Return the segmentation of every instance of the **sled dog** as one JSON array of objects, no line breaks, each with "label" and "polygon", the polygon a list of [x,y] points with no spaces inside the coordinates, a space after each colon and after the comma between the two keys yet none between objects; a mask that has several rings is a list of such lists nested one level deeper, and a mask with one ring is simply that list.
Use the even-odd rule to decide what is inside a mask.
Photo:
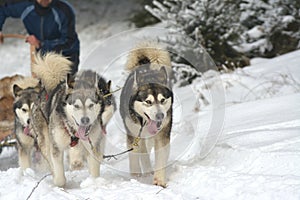
[{"label": "sled dog", "polygon": [[[98,74],[90,70],[87,70],[83,71],[77,75],[75,81],[79,81],[85,80],[83,81],[93,86],[94,86],[97,81],[98,85],[98,88],[101,95],[103,95],[104,99],[103,104],[105,105],[101,107],[101,108],[99,117],[101,129],[103,134],[106,135],[106,126],[112,117],[116,109],[116,104],[115,99],[112,93],[111,92],[111,81],[106,82],[106,80]],[[71,170],[75,170],[80,169],[83,167],[83,160],[84,162],[86,156],[84,154],[83,149],[84,151],[83,147],[81,144],[73,146],[69,149],[69,156],[70,166]]]},{"label": "sled dog", "polygon": [[112,117],[116,109],[116,104],[114,96],[111,92],[111,80],[107,81],[102,77],[98,74],[90,70],[85,70],[87,71],[84,71],[78,75],[77,79],[81,80],[85,80],[87,82],[92,85],[96,83],[97,81],[99,91],[104,98],[104,106],[103,106],[101,111],[100,122],[102,129],[103,132],[106,133],[106,126]]},{"label": "sled dog", "polygon": [[14,123],[15,117],[13,109],[13,105],[14,99],[12,88],[14,82],[18,81],[24,78],[22,75],[14,75],[12,76],[7,76],[3,78],[0,79],[0,114],[1,112],[0,119],[0,141],[1,141],[12,133],[14,129]]},{"label": "sled dog", "polygon": [[35,133],[31,130],[31,122],[32,108],[34,103],[38,98],[39,93],[38,80],[33,78],[28,77],[18,81],[13,85],[13,89],[14,99],[13,108],[15,115],[14,131],[16,135],[18,154],[19,165],[21,169],[25,169],[31,167],[31,155],[34,148],[37,144],[36,137]]},{"label": "sled dog", "polygon": [[169,156],[170,140],[170,135],[172,124],[172,114],[173,96],[170,78],[172,74],[171,62],[168,52],[157,44],[150,42],[146,42],[140,44],[129,53],[127,64],[127,69],[130,73],[126,80],[120,96],[120,112],[127,134],[127,142],[128,148],[134,148],[134,151],[129,154],[129,167],[132,175],[139,175],[152,172],[151,161],[150,163],[149,152],[154,146],[155,154],[154,179],[152,183],[166,188],[166,174],[165,169],[167,165],[167,161]]},{"label": "sled dog", "polygon": [[[56,186],[64,186],[66,182],[64,166],[64,151],[73,147],[79,145],[79,150],[83,151],[83,155],[87,158],[89,172],[94,177],[98,177],[100,172],[100,166],[105,140],[102,130],[102,114],[106,107],[105,102],[104,95],[99,88],[99,79],[106,84],[106,81],[95,72],[89,71],[83,71],[77,74],[73,77],[67,75],[70,70],[71,63],[64,57],[53,53],[49,53],[43,56],[39,55],[36,56],[36,63],[33,67],[32,72],[40,79],[43,90],[40,97],[46,97],[40,104],[36,106],[36,111],[33,123],[35,128],[38,132],[38,144],[45,146],[44,150],[52,169],[53,181]],[[77,165],[81,165],[82,160],[79,158]],[[109,86],[105,85],[100,86],[106,88]]]}]

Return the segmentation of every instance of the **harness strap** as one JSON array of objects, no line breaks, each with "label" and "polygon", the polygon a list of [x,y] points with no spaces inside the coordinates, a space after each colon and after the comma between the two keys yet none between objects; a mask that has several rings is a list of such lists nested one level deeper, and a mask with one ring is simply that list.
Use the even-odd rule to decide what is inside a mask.
[{"label": "harness strap", "polygon": [[137,149],[139,145],[138,146],[138,142],[139,142],[141,138],[141,134],[144,127],[146,123],[146,121],[142,124],[141,122],[141,127],[139,131],[138,138],[137,136],[134,140],[134,143],[132,145],[136,147]]},{"label": "harness strap", "polygon": [[[145,126],[146,122],[145,121],[142,125],[141,123],[141,127],[139,131],[138,137],[135,138],[131,148],[127,150],[116,154],[108,155],[103,155],[103,159],[107,159],[108,161],[112,159],[110,158],[114,158],[116,161],[117,159],[116,155],[117,156],[122,155],[126,153],[128,153],[139,147],[139,145],[138,144],[141,138],[141,134],[144,126]],[[91,142],[90,143],[92,148],[94,147],[92,145]]]},{"label": "harness strap", "polygon": [[65,123],[64,121],[63,124],[63,125],[66,133],[71,137],[70,146],[73,147],[77,145],[79,140],[79,138],[75,136],[75,134],[74,133],[70,134],[70,132],[66,124]]},{"label": "harness strap", "polygon": [[71,136],[71,141],[70,146],[73,147],[77,145],[79,140],[79,138],[75,136]]}]

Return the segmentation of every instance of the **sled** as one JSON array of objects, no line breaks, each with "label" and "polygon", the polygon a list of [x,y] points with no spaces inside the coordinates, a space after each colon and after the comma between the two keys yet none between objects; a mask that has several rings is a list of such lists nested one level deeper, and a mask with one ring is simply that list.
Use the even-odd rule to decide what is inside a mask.
[{"label": "sled", "polygon": [[[14,121],[15,117],[13,109],[14,95],[13,97],[12,87],[15,81],[22,79],[23,77],[22,75],[16,74],[16,75],[4,77],[0,80],[0,155],[3,147],[7,147],[14,146],[16,142],[14,134],[13,135],[14,129]],[[14,38],[26,40],[26,35],[14,34],[3,34],[3,38]],[[35,46],[31,45],[30,46],[31,68],[32,70],[32,65],[34,61]]]}]

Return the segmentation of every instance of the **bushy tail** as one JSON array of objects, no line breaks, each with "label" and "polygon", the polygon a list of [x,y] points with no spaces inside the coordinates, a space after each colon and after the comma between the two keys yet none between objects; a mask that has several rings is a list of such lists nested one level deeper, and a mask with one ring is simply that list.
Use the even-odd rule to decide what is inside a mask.
[{"label": "bushy tail", "polygon": [[126,68],[127,70],[132,71],[144,64],[146,64],[150,63],[150,69],[157,70],[158,70],[163,66],[167,68],[171,69],[171,61],[170,57],[169,52],[157,43],[153,42],[145,42],[138,44],[134,49],[130,51],[127,61]]},{"label": "bushy tail", "polygon": [[32,67],[32,71],[34,75],[35,74],[36,78],[37,78],[41,80],[47,92],[49,92],[55,88],[61,81],[65,80],[68,73],[70,72],[71,68],[72,62],[67,59],[67,58],[60,54],[49,52],[44,55],[38,54],[36,54],[35,58],[35,62]]}]

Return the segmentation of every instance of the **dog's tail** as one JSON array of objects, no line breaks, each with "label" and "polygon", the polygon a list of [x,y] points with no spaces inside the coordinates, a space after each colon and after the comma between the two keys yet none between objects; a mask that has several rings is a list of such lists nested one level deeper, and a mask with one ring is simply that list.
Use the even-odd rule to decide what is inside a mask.
[{"label": "dog's tail", "polygon": [[169,52],[162,47],[162,46],[155,42],[144,42],[139,44],[136,47],[130,51],[127,61],[126,68],[127,70],[132,71],[139,67],[139,66],[147,64],[150,64],[150,69],[157,70],[159,70],[162,66],[166,67],[167,70],[171,70],[171,61],[170,57]]},{"label": "dog's tail", "polygon": [[35,62],[32,67],[32,71],[38,79],[40,79],[46,90],[48,92],[52,91],[61,81],[65,80],[68,73],[70,72],[71,68],[72,62],[62,55],[53,52],[49,52],[44,55],[38,54],[35,55]]}]

